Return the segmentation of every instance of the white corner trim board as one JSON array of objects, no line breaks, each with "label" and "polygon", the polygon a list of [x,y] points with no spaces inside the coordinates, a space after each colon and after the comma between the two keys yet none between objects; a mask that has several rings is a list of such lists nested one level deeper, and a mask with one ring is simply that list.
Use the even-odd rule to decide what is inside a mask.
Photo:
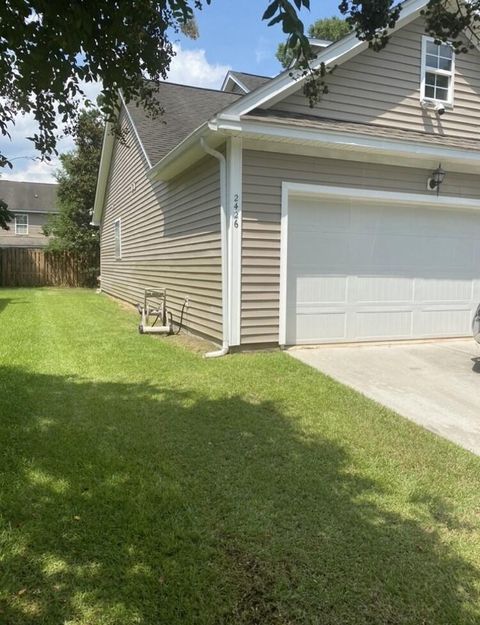
[{"label": "white corner trim board", "polygon": [[230,315],[229,323],[230,345],[235,346],[240,344],[241,322],[241,279],[242,257],[242,139],[237,137],[228,138],[227,147],[227,187],[229,210],[228,229],[229,233],[228,240],[229,287]]},{"label": "white corner trim board", "polygon": [[208,154],[214,158],[219,162],[220,206],[220,225],[221,247],[221,264],[222,286],[222,333],[223,337],[221,350],[210,352],[205,357],[219,357],[225,355],[229,350],[229,342],[230,334],[229,330],[230,316],[230,304],[228,295],[230,291],[229,282],[228,253],[228,202],[227,161],[224,155],[210,146],[202,136],[200,139],[201,148]]},{"label": "white corner trim board", "polygon": [[392,211],[401,206],[416,206],[420,209],[443,209],[455,211],[480,211],[480,200],[470,198],[447,196],[426,192],[425,194],[384,191],[380,190],[297,183],[283,182],[281,198],[281,230],[280,253],[280,292],[279,323],[279,345],[287,345],[287,293],[288,259],[289,203],[292,198],[327,198],[354,201],[360,205],[367,202],[374,205],[391,206]]}]

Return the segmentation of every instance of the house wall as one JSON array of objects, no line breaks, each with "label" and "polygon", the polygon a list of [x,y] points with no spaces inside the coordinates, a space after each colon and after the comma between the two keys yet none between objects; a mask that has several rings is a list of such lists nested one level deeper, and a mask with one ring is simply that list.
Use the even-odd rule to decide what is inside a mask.
[{"label": "house wall", "polygon": [[455,74],[454,108],[440,117],[431,110],[423,110],[420,105],[421,47],[422,37],[425,33],[423,18],[419,18],[394,34],[385,49],[379,52],[365,50],[336,68],[325,80],[329,91],[314,108],[310,108],[302,89],[282,101],[271,106],[272,109],[339,120],[374,124],[443,135],[476,138],[480,138],[480,53],[476,50],[456,55]]},{"label": "house wall", "polygon": [[[177,322],[185,296],[190,298],[190,305],[185,320],[186,326],[191,330],[219,341],[222,335],[220,212],[219,168],[216,159],[207,157],[168,183],[152,183],[146,178],[147,163],[131,132],[126,146],[117,140],[114,149],[101,228],[101,289],[111,295],[132,303],[143,301],[143,288],[167,288],[168,306]],[[114,247],[114,223],[117,218],[122,219],[122,259],[116,261]]]},{"label": "house wall", "polygon": [[[351,187],[426,194],[426,181],[431,170],[330,159],[260,151],[244,150],[243,158],[242,302],[241,344],[278,343],[280,258],[281,188],[283,181]],[[478,176],[449,172],[442,186],[441,195],[480,198],[480,180]]]},{"label": "house wall", "polygon": [[23,235],[15,234],[15,223],[13,219],[9,224],[10,230],[0,230],[0,247],[13,247],[20,246],[43,247],[48,243],[48,238],[43,234],[42,229],[43,225],[47,222],[49,215],[23,211],[13,211],[28,215],[28,235]]}]

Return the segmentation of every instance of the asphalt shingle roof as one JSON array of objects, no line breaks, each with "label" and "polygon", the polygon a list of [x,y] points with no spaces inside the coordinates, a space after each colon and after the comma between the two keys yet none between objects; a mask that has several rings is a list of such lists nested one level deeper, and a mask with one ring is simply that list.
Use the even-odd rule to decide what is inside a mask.
[{"label": "asphalt shingle roof", "polygon": [[229,73],[234,77],[236,77],[242,83],[251,91],[253,91],[261,86],[267,82],[271,80],[271,78],[259,75],[251,74],[242,72],[232,71]]},{"label": "asphalt shingle roof", "polygon": [[41,212],[57,212],[56,203],[58,185],[49,183],[43,183],[1,180],[0,181],[0,198],[7,203],[9,210],[14,211]]},{"label": "asphalt shingle roof", "polygon": [[217,113],[242,96],[233,93],[188,86],[165,82],[160,82],[155,96],[165,111],[160,118],[153,119],[148,116],[143,108],[134,102],[127,103],[127,108],[139,137],[153,167],[158,162],[192,132]]}]

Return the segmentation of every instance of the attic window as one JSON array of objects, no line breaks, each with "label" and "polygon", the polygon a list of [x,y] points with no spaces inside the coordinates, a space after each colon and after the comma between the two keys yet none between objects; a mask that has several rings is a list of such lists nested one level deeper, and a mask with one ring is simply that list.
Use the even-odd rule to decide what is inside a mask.
[{"label": "attic window", "polygon": [[422,42],[422,60],[421,83],[421,101],[428,101],[439,102],[453,106],[454,94],[454,77],[455,55],[452,46],[447,43],[436,44],[433,38],[423,37]]}]

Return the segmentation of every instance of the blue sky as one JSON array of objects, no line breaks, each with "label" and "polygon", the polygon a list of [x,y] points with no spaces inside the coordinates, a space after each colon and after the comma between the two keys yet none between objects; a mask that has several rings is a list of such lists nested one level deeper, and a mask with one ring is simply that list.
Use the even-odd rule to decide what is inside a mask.
[{"label": "blue sky", "polygon": [[[278,43],[286,39],[279,25],[268,27],[266,22],[260,18],[268,5],[268,0],[212,0],[212,4],[196,15],[201,37],[194,42],[181,38],[182,48],[202,48],[206,50],[209,62],[226,64],[240,71],[270,75],[277,74],[280,68],[275,58],[275,53]],[[301,14],[306,25],[321,17],[328,17],[338,14],[338,1],[326,0],[311,0],[311,11],[304,10]]]},{"label": "blue sky", "polygon": [[[280,26],[269,27],[261,18],[269,0],[212,0],[212,4],[196,14],[200,35],[196,41],[186,38],[180,34],[174,36],[177,54],[172,63],[169,81],[213,88],[219,88],[228,69],[273,76],[281,70],[275,56],[277,45],[285,39]],[[5,179],[54,182],[54,174],[59,162],[45,163],[18,156],[36,156],[33,146],[25,137],[33,135],[35,124],[31,117],[18,117],[12,133],[12,142],[1,139],[1,150],[13,159],[13,170],[4,170],[1,176]],[[321,17],[328,17],[338,14],[338,0],[311,0],[311,11],[302,10],[302,16],[306,25]],[[70,139],[64,139],[58,144],[59,152],[67,151],[73,147]],[[89,97],[94,97],[99,88],[89,86]]]}]

